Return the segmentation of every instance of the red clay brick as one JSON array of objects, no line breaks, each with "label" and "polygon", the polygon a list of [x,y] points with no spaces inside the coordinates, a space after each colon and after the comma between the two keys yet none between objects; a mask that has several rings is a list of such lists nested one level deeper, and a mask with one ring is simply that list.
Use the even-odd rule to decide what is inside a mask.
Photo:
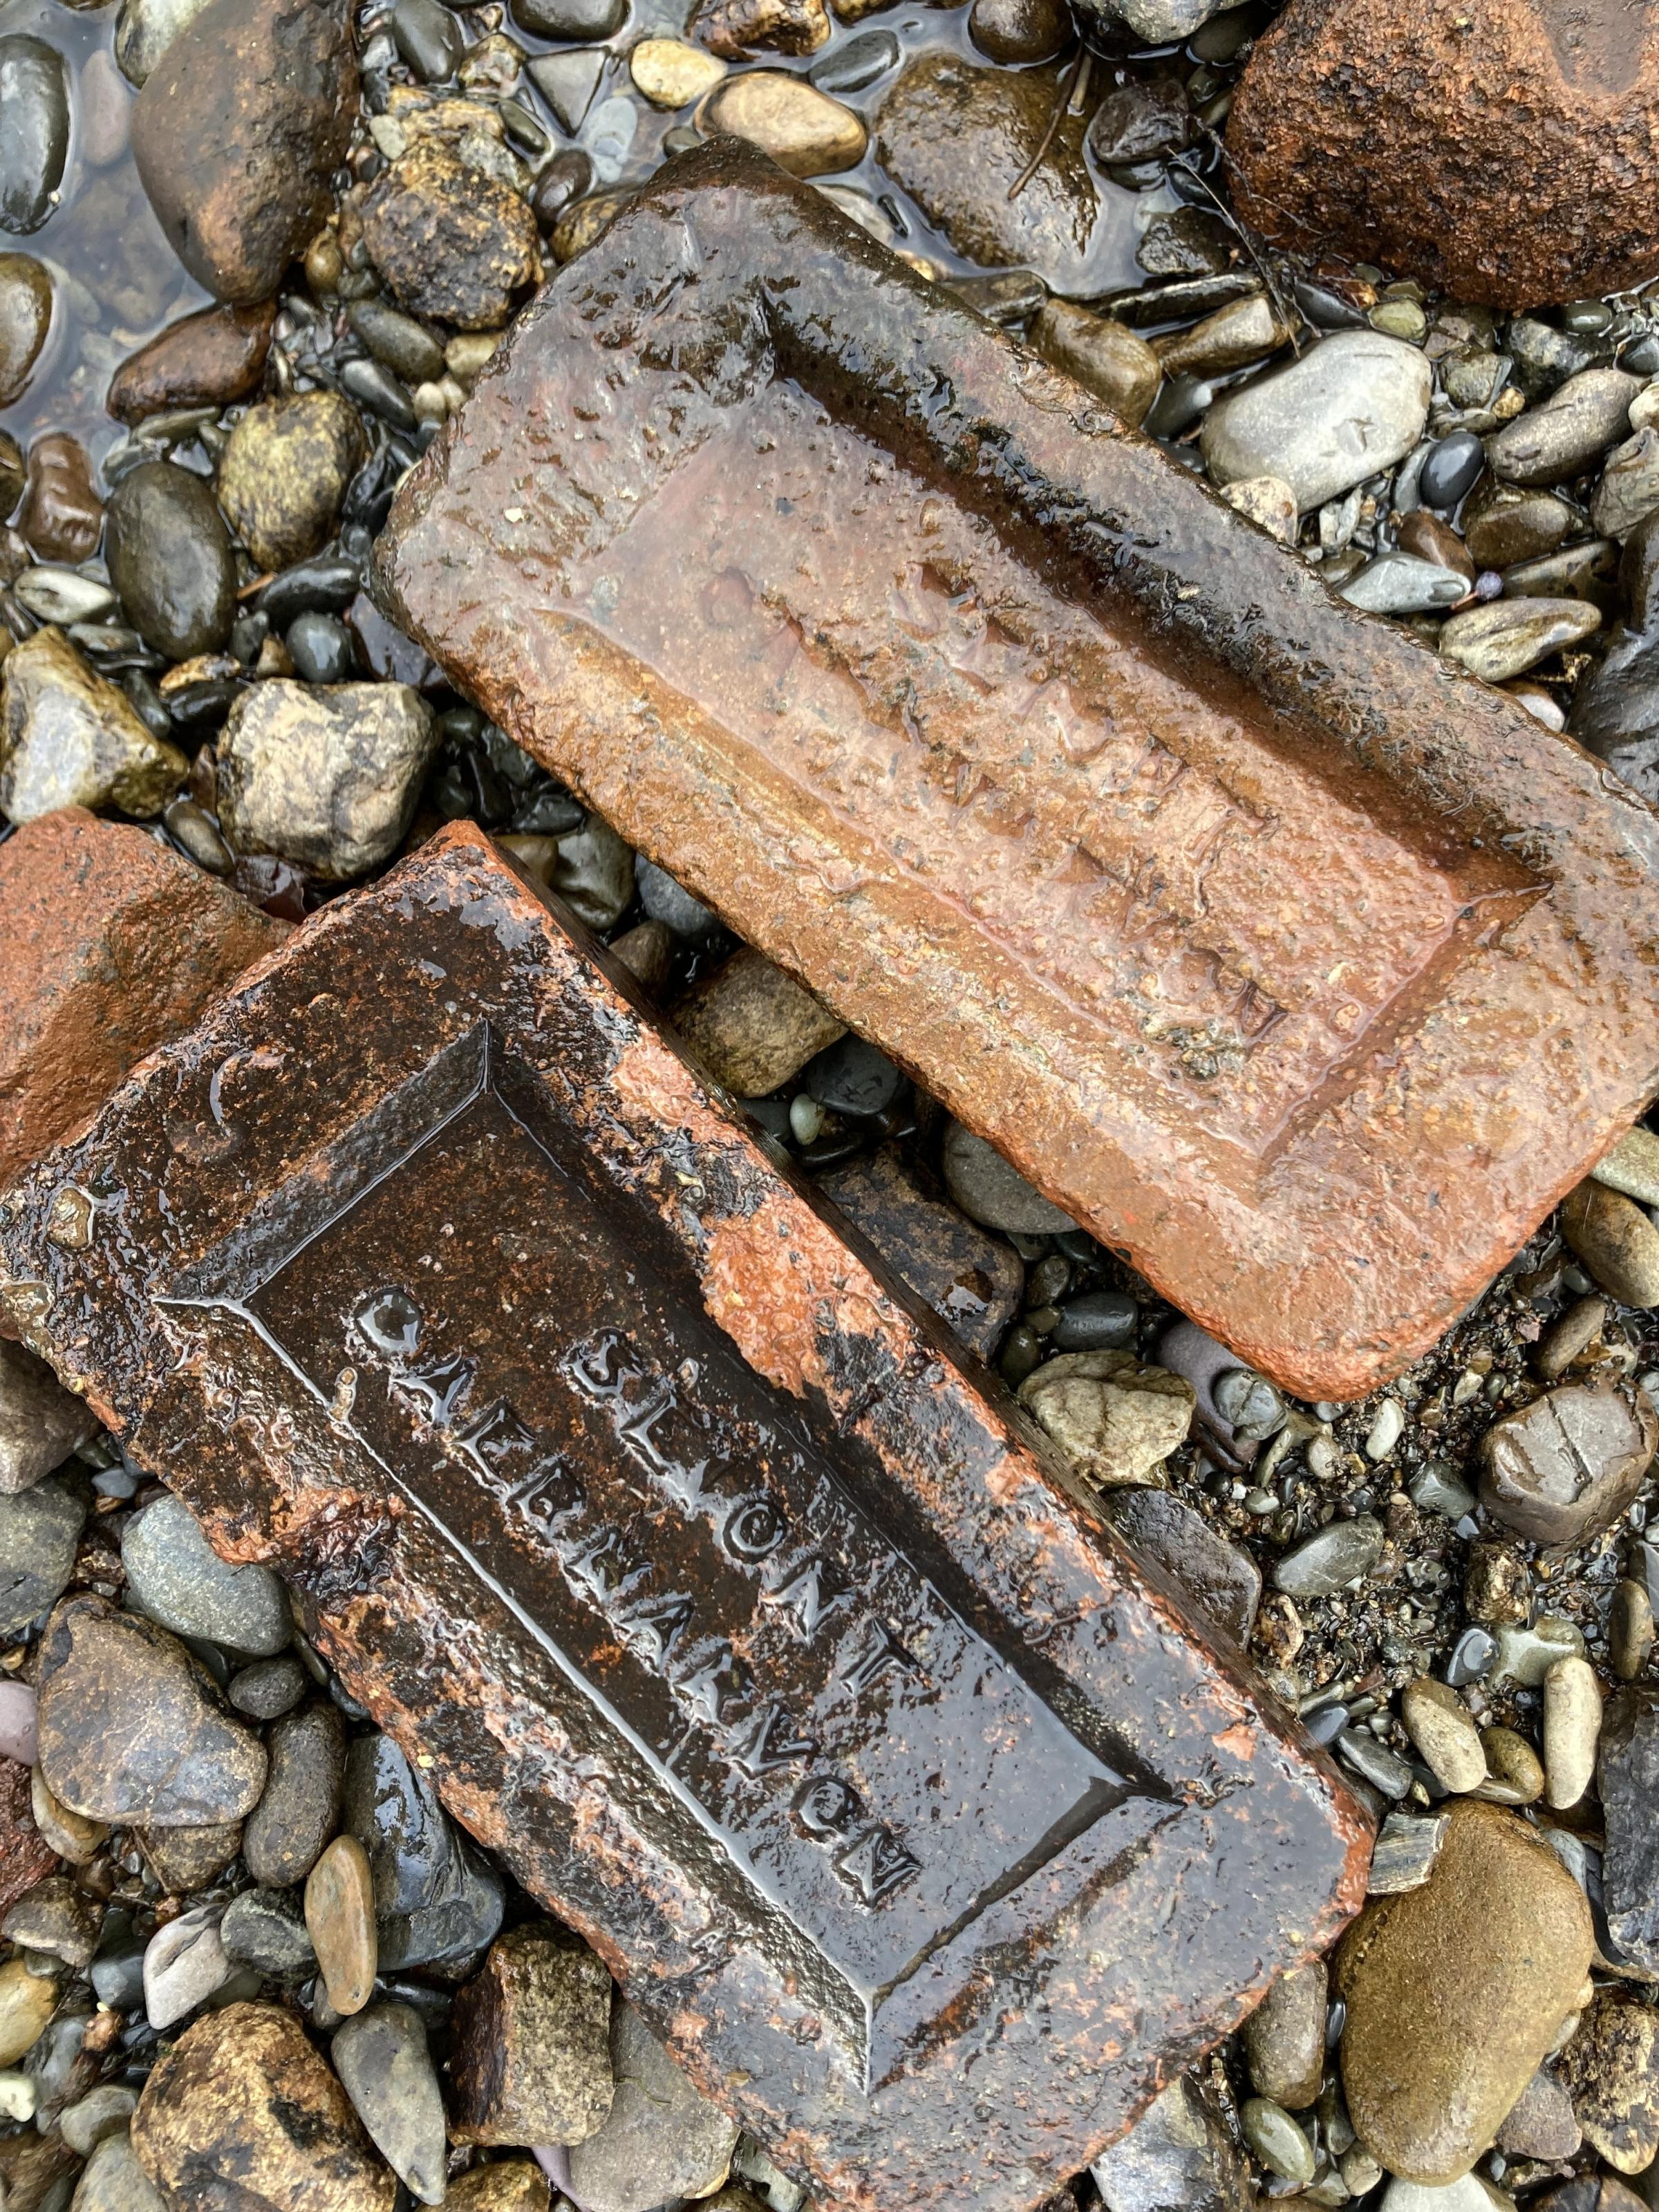
[{"label": "red clay brick", "polygon": [[186,1029],[214,996],[287,934],[285,928],[137,829],[71,808],[35,818],[0,846],[0,1189],[53,1144],[86,1121],[132,1066],[154,1046]]},{"label": "red clay brick", "polygon": [[377,550],[382,599],[481,706],[757,946],[900,1061],[1066,1209],[1237,1352],[1310,1397],[1358,1394],[1426,1349],[1659,1087],[1659,818],[1571,744],[1391,625],[1359,613],[1073,384],[877,247],[820,196],[726,140],[671,164],[520,319],[465,409],[403,488]]},{"label": "red clay brick", "polygon": [[[152,1057],[81,1141],[40,1164],[0,1206],[0,1293],[12,1322],[197,1510],[227,1557],[269,1559],[294,1582],[344,1683],[428,1770],[451,1811],[598,1950],[703,2088],[847,2212],[1018,2211],[1089,2159],[1176,2069],[1237,2021],[1277,1973],[1328,1942],[1364,1892],[1368,1825],[1334,1775],[1064,1480],[1010,1411],[964,1374],[933,1315],[860,1259],[653,1024],[626,974],[549,910],[476,830],[455,826],[370,889],[332,904],[186,1038]],[[211,1123],[230,1150],[179,1141]]]}]

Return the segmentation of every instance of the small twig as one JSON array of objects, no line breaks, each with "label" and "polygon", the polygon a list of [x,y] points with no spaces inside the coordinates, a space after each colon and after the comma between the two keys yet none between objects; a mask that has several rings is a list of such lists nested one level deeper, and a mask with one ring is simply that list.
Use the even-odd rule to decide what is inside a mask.
[{"label": "small twig", "polygon": [[1041,141],[1030,161],[1009,189],[1006,198],[1011,203],[1036,173],[1043,161],[1074,98],[1079,101],[1086,90],[1091,56],[1089,47],[1082,46],[1061,82],[1056,103]]}]

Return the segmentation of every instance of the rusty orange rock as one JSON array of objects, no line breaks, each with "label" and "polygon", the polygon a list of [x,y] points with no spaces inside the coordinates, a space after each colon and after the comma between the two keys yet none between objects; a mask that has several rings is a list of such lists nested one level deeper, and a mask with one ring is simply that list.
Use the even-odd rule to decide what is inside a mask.
[{"label": "rusty orange rock", "polygon": [[702,2087],[848,2212],[1021,2211],[1126,2127],[1158,2085],[1249,2011],[1273,1976],[1327,1943],[1364,1893],[1369,1828],[1339,1782],[1073,1491],[1011,1411],[965,1375],[934,1316],[859,1256],[653,1023],[627,974],[544,904],[475,830],[451,827],[371,888],[331,904],[186,1037],[149,1059],[85,1137],[41,1163],[0,1203],[0,1293],[9,1317],[152,1469],[165,1467],[227,1557],[267,1559],[290,1579],[341,1678],[428,1773],[452,1812],[605,1960]]},{"label": "rusty orange rock", "polygon": [[0,1032],[0,1189],[54,1143],[86,1121],[143,1054],[186,1028],[214,996],[287,934],[285,928],[137,829],[71,807],[27,822],[0,848],[0,1001],[7,1011]]},{"label": "rusty orange rock", "polygon": [[1091,398],[879,248],[817,193],[724,141],[672,162],[515,325],[466,405],[402,488],[376,551],[386,604],[482,707],[748,939],[912,1073],[1060,1206],[1244,1358],[1310,1398],[1356,1395],[1427,1349],[1659,1086],[1659,817],[1504,696],[1453,672],[1397,629],[1352,609]]},{"label": "rusty orange rock", "polygon": [[1337,244],[1468,301],[1510,308],[1572,299],[1632,286],[1659,270],[1659,145],[1652,123],[1659,91],[1659,16],[1626,0],[1484,0],[1468,9],[1445,9],[1431,0],[1293,0],[1258,42],[1237,91],[1226,131],[1237,204],[1248,222],[1281,244]]}]

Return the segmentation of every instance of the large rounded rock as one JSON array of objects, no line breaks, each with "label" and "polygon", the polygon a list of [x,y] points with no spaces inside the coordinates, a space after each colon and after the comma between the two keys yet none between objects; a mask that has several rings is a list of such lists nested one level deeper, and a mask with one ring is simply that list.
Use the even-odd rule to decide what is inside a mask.
[{"label": "large rounded rock", "polygon": [[232,846],[240,853],[273,853],[329,881],[348,880],[389,860],[409,827],[422,779],[438,743],[438,719],[416,691],[402,683],[354,684],[311,688],[279,678],[243,693],[233,708],[219,747],[218,799],[222,826]]},{"label": "large rounded rock", "polygon": [[1337,1952],[1335,1990],[1347,2006],[1340,2063],[1348,2111],[1362,2142],[1389,2172],[1413,2182],[1446,2184],[1468,2172],[1486,2148],[1585,1992],[1594,1937],[1585,1896],[1551,1850],[1511,1814],[1473,1800],[1453,1803],[1444,1840],[1425,1885],[1370,1902]]},{"label": "large rounded rock", "polygon": [[1463,300],[1509,307],[1621,289],[1659,270],[1659,145],[1651,122],[1659,92],[1659,17],[1623,6],[1540,7],[1533,0],[1484,0],[1474,9],[1444,9],[1431,0],[1294,0],[1256,46],[1231,108],[1226,139],[1241,213],[1277,242],[1341,246]]},{"label": "large rounded rock", "polygon": [[362,422],[351,403],[340,393],[321,391],[266,401],[251,408],[233,429],[221,463],[217,493],[225,514],[261,568],[277,570],[297,563],[319,550],[333,534],[346,487],[368,452]]},{"label": "large rounded rock", "polygon": [[1289,483],[1303,512],[1317,507],[1401,459],[1416,444],[1425,423],[1432,380],[1428,362],[1417,348],[1370,330],[1335,332],[1290,364],[1223,398],[1206,414],[1200,442],[1211,477],[1218,486],[1268,475]]},{"label": "large rounded rock", "polygon": [[1497,1518],[1532,1541],[1559,1545],[1580,1544],[1610,1526],[1633,1500],[1659,1445],[1659,1415],[1644,1390],[1626,1380],[1608,1386],[1564,1385],[1505,1413],[1490,1427],[1483,1441],[1482,1500]]},{"label": "large rounded rock", "polygon": [[376,2156],[343,2087],[293,2014],[272,2004],[238,2002],[198,2020],[157,2062],[147,2082],[131,2129],[133,2148],[146,2174],[163,2192],[171,2212],[392,2212],[397,2179]]},{"label": "large rounded rock", "polygon": [[62,631],[50,625],[39,630],[8,654],[0,674],[0,808],[16,823],[72,805],[94,810],[112,807],[141,818],[157,815],[186,778],[190,764],[177,747],[152,735],[122,691],[85,662]]},{"label": "large rounded rock", "polygon": [[26,392],[51,330],[53,294],[50,274],[43,263],[23,252],[0,253],[0,409],[13,405]]},{"label": "large rounded rock", "polygon": [[356,107],[357,76],[347,9],[341,0],[212,0],[167,46],[132,109],[131,143],[139,175],[165,234],[193,276],[220,300],[252,302],[271,295],[292,258],[315,232],[328,210],[330,178],[347,150]]},{"label": "large rounded rock", "polygon": [[14,33],[0,39],[0,229],[25,235],[42,227],[53,211],[66,162],[70,135],[69,82],[66,64],[55,48],[40,38]]},{"label": "large rounded rock", "polygon": [[210,489],[198,476],[164,461],[143,464],[123,477],[107,502],[105,554],[111,578],[130,621],[151,647],[174,661],[222,647],[235,617],[237,575],[229,536]]},{"label": "large rounded rock", "polygon": [[40,1770],[53,1795],[75,1812],[105,1821],[185,1827],[235,1820],[252,1811],[266,1781],[266,1753],[258,1737],[224,1711],[208,1674],[174,1637],[139,1616],[118,1613],[95,1596],[74,1596],[54,1612],[43,1640],[38,1726]]}]

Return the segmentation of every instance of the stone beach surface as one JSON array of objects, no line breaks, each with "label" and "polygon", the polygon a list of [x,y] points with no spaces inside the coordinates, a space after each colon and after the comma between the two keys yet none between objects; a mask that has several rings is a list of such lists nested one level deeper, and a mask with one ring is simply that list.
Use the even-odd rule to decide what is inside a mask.
[{"label": "stone beach surface", "polygon": [[[374,596],[374,554],[403,480],[497,404],[539,285],[591,286],[601,240],[666,161],[732,132],[851,220],[799,233],[791,282],[843,292],[872,258],[1021,348],[1018,387],[1057,436],[1121,441],[1138,431],[1249,532],[1250,559],[1410,654],[1424,681],[1544,749],[1584,747],[1612,817],[1631,830],[1610,910],[1644,912],[1647,804],[1659,799],[1659,30],[1617,0],[975,0],[957,8],[869,7],[866,0],[7,0],[0,8],[0,1194],[76,1137],[148,1055],[189,1030],[311,921],[472,821],[683,1040],[914,1322],[949,1345],[1114,1544],[1223,1651],[1239,1650],[1376,1827],[1369,1899],[1335,1941],[1306,1944],[1246,2018],[1194,2029],[1142,2114],[1077,2172],[1006,2155],[1042,2062],[936,2116],[972,2185],[1048,2212],[1651,2212],[1659,2201],[1659,1550],[1649,1534],[1659,1442],[1659,1136],[1640,1119],[1658,1071],[1647,1009],[1626,1000],[1622,1043],[1636,1128],[1570,1189],[1613,1124],[1589,1125],[1559,1078],[1571,1024],[1541,1025],[1472,1073],[1483,1106],[1523,1089],[1552,1103],[1502,1165],[1537,1191],[1504,1266],[1431,1347],[1360,1398],[1306,1399],[1271,1379],[1037,1188],[1066,1179],[1063,1143],[1030,1087],[1030,1026],[1004,1010],[988,1082],[1018,1130],[1022,1172],[917,1079],[890,1035],[861,1036],[802,982],[785,912],[766,951],[734,928],[694,862],[713,823],[616,821],[520,746]],[[21,1340],[40,1321],[33,1281],[0,1283],[0,2201],[10,2212],[825,2212],[860,2203],[853,2185],[809,2192],[781,2103],[763,2125],[744,2086],[682,2069],[592,1947],[484,1846],[477,1791],[398,1740],[327,1656],[337,1631],[267,1564],[267,1531],[185,1504],[199,1454],[156,1464]],[[1221,963],[1187,939],[1169,870],[1077,842],[1061,890],[1141,924],[1129,990],[1200,1105],[1235,1079],[1242,1007],[1268,1048],[1301,1008],[1270,1004],[1257,948]],[[953,658],[960,696],[1009,700],[1018,729],[1066,772],[1093,757],[1089,694],[1031,678],[1031,617],[980,617],[983,548],[882,578],[894,636]],[[1202,768],[1160,724],[1133,771],[1133,805],[1179,826],[1195,901],[1265,820],[1255,785],[1194,802]],[[575,473],[602,434],[592,416],[562,407],[537,415],[517,490],[481,467],[459,476],[514,551],[515,589],[560,619],[545,548],[525,541],[550,473]],[[1350,793],[1333,775],[1292,854],[1281,822],[1253,879],[1255,910],[1341,915],[1362,949],[1381,926],[1342,868]],[[210,1189],[246,1171],[246,1101],[301,1095],[258,1042],[172,1111],[168,1155]],[[817,512],[864,534],[892,485],[830,465],[784,515],[771,594],[799,589]],[[975,915],[1036,832],[941,750],[933,769],[977,857]],[[1413,976],[1534,892],[1540,848],[1523,825],[1465,914],[1413,947]],[[51,1249],[66,1256],[123,1235],[131,1194],[90,1181],[59,1190]],[[812,696],[826,731],[902,728],[914,696],[857,691],[830,653]],[[659,512],[663,571],[692,573],[716,523],[718,483]],[[764,634],[776,699],[825,653],[822,628]],[[335,1607],[382,1569],[372,1529],[342,1513]],[[1326,972],[1331,1066],[1368,1035],[1372,1009]],[[1189,1991],[1222,1955],[1221,1935],[1146,1942]],[[1132,516],[1121,558],[1159,557],[1177,494]],[[680,292],[720,272],[683,269],[628,307],[671,329]],[[1455,1149],[1455,1195],[1489,1204],[1494,1158]],[[1455,860],[1449,845],[1387,847],[1396,881]],[[1371,1231],[1351,1189],[1339,1243],[1356,1267]],[[1099,1956],[1079,1974],[1079,2003],[1126,1985]],[[710,628],[759,620],[729,582]],[[1409,1050],[1417,981],[1389,1013]],[[861,880],[842,884],[842,965]],[[845,406],[877,405],[849,358]],[[1033,1680],[1055,1634],[1031,1615]],[[655,864],[684,839],[690,884]],[[1107,2040],[1079,2051],[1100,2094]]]}]

